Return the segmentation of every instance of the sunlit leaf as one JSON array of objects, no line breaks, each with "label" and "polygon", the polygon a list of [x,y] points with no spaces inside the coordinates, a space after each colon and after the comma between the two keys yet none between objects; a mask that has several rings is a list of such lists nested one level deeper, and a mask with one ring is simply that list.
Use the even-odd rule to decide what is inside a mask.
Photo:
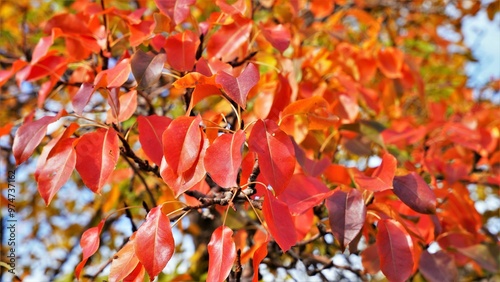
[{"label": "sunlit leaf", "polygon": [[233,231],[226,226],[219,226],[213,233],[207,247],[209,256],[209,261],[207,277],[207,281],[224,281],[228,277],[236,257],[236,249],[234,241],[232,237]]},{"label": "sunlit leaf", "polygon": [[83,253],[83,257],[81,262],[77,266],[75,270],[75,275],[77,279],[79,279],[81,272],[87,261],[98,249],[100,244],[100,234],[104,225],[105,221],[104,218],[98,225],[98,226],[88,229],[83,233],[80,241],[80,245],[82,249]]},{"label": "sunlit leaf", "polygon": [[355,181],[361,188],[375,192],[389,189],[393,189],[393,181],[396,170],[397,161],[395,157],[388,153],[385,153],[382,158],[382,162],[378,168],[373,172],[371,177],[363,174],[359,173],[355,175]]},{"label": "sunlit leaf", "polygon": [[216,77],[216,82],[222,85],[222,87],[228,96],[245,110],[246,104],[247,96],[249,92],[258,82],[260,77],[259,72],[257,68],[254,64],[250,63],[246,67],[241,74],[237,78],[223,71],[219,72]]},{"label": "sunlit leaf", "polygon": [[137,119],[138,123],[139,137],[139,141],[145,154],[158,166],[160,166],[163,155],[162,135],[172,120],[170,118],[156,115],[149,116],[139,116]]},{"label": "sunlit leaf", "polygon": [[285,203],[275,197],[267,188],[262,209],[266,223],[271,234],[274,238],[277,244],[279,245],[283,252],[285,252],[291,248],[296,243],[297,239],[297,233],[293,227],[294,223],[288,207]]}]

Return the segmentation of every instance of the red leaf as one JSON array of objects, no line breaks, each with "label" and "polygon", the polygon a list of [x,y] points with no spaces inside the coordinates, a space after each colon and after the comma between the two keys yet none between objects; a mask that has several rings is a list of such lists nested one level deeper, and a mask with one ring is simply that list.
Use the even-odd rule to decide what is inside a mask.
[{"label": "red leaf", "polygon": [[276,242],[284,252],[290,249],[296,243],[297,239],[297,234],[294,227],[294,221],[291,215],[287,204],[276,198],[270,191],[266,189],[266,195],[264,199],[263,207],[262,211],[269,230],[271,234],[274,238]]},{"label": "red leaf", "polygon": [[143,265],[139,263],[138,263],[134,270],[126,277],[123,280],[123,282],[143,282],[144,280],[145,273],[145,269]]},{"label": "red leaf", "polygon": [[427,281],[432,282],[457,281],[458,274],[456,266],[452,256],[442,251],[439,251],[433,254],[429,253],[426,249],[421,255],[419,265],[419,269],[421,273]]},{"label": "red leaf", "polygon": [[291,179],[288,186],[278,198],[282,201],[287,204],[290,209],[290,212],[295,215],[301,214],[317,205],[327,197],[330,191],[321,181],[315,178],[301,174],[294,174]]},{"label": "red leaf", "polygon": [[208,246],[209,262],[207,278],[207,281],[224,281],[228,276],[230,272],[236,257],[236,249],[234,241],[232,237],[233,231],[229,228],[225,226],[220,226],[213,232]]},{"label": "red leaf", "polygon": [[178,24],[184,21],[188,16],[190,12],[189,7],[195,3],[195,0],[172,0],[168,1],[162,0],[154,0],[158,8],[163,14],[168,16],[174,20],[175,24]]},{"label": "red leaf", "polygon": [[83,253],[83,258],[81,262],[77,266],[75,270],[75,277],[79,280],[80,275],[81,271],[89,258],[98,250],[100,243],[99,237],[105,222],[104,218],[98,225],[87,230],[83,233],[80,241],[80,245],[82,249]]},{"label": "red leaf", "polygon": [[86,186],[94,192],[99,194],[100,190],[107,181],[114,169],[120,153],[119,149],[117,132],[111,128],[107,130],[100,127],[97,131],[86,134],[80,137],[80,139],[76,146],[77,159],[76,168]]},{"label": "red leaf", "polygon": [[496,255],[492,253],[493,250],[489,246],[482,244],[477,244],[467,247],[457,248],[458,252],[474,260],[480,266],[484,269],[490,272],[494,273],[499,270],[499,266],[497,260],[495,259]]},{"label": "red leaf", "polygon": [[159,80],[166,60],[166,54],[162,53],[156,55],[150,52],[146,53],[139,49],[137,52],[135,52],[131,59],[131,70],[138,84],[138,89],[145,89],[151,86]]},{"label": "red leaf", "polygon": [[377,63],[379,68],[384,75],[388,78],[394,79],[403,77],[401,72],[404,61],[404,54],[398,49],[390,47],[385,49],[378,52]]},{"label": "red leaf", "polygon": [[274,95],[272,106],[266,119],[271,119],[277,121],[281,112],[289,104],[291,99],[292,91],[290,84],[287,78],[280,73],[278,76],[277,86]]},{"label": "red leaf", "polygon": [[81,115],[85,106],[87,105],[90,100],[91,97],[94,92],[94,85],[90,83],[84,82],[80,87],[76,94],[74,95],[72,100],[71,102],[74,110],[76,114]]},{"label": "red leaf", "polygon": [[198,36],[190,30],[186,30],[185,32],[176,34],[167,38],[165,45],[165,50],[167,54],[167,61],[170,65],[174,69],[178,71],[192,71],[195,61],[195,57],[198,46],[200,43]]},{"label": "red leaf", "polygon": [[[70,177],[75,167],[76,161],[76,152],[74,149],[75,138],[67,138],[58,142],[51,151],[49,158],[45,162],[40,171],[37,171],[38,179],[37,177],[38,189],[47,206],[48,206],[54,196]],[[52,153],[53,151],[57,151],[57,153]]]},{"label": "red leaf", "polygon": [[361,188],[375,192],[381,191],[389,189],[393,189],[393,182],[394,176],[396,171],[397,161],[394,156],[386,152],[382,158],[380,166],[373,172],[371,177],[366,176],[360,173],[355,176],[355,181]]},{"label": "red leaf", "polygon": [[163,154],[162,135],[172,120],[168,117],[153,115],[149,116],[139,116],[137,120],[138,122],[139,137],[139,141],[145,154],[158,166],[160,166]]},{"label": "red leaf", "polygon": [[36,148],[40,143],[44,137],[45,137],[48,125],[56,121],[59,118],[56,116],[45,116],[38,120],[34,121],[27,122],[20,126],[16,132],[13,144],[13,154],[16,160],[16,166],[26,161],[33,153]]},{"label": "red leaf", "polygon": [[111,266],[109,277],[109,281],[121,281],[126,277],[133,272],[137,265],[139,265],[142,267],[137,256],[135,254],[135,247],[134,249],[135,237],[125,244],[125,246],[116,253],[112,261]]},{"label": "red leaf", "polygon": [[189,170],[195,165],[199,158],[200,151],[203,144],[203,133],[200,128],[201,120],[201,116],[193,117],[188,117],[182,116],[173,120],[164,132],[162,136],[163,146],[163,152],[166,162],[174,174],[178,175]]},{"label": "red leaf", "polygon": [[132,90],[124,94],[120,91],[118,101],[118,112],[115,112],[112,108],[108,110],[107,115],[107,124],[113,123],[117,123],[125,121],[129,119],[135,112],[137,108],[137,90]]},{"label": "red leaf", "polygon": [[325,157],[320,160],[316,160],[307,158],[305,151],[293,140],[292,141],[297,161],[300,165],[302,167],[302,171],[306,174],[311,176],[316,177],[320,176],[323,172],[326,169],[330,166],[331,162],[329,158]]},{"label": "red leaf", "polygon": [[376,238],[377,245],[380,258],[380,265],[382,271],[389,281],[400,281],[402,282],[409,278],[413,271],[414,262],[413,259],[413,243],[411,237],[402,225],[398,222],[392,219],[383,219],[378,221],[378,232]]},{"label": "red leaf", "polygon": [[259,266],[263,259],[267,256],[268,252],[267,245],[267,241],[266,241],[257,248],[254,253],[253,258],[253,264],[254,274],[252,280],[252,282],[258,282],[259,280]]},{"label": "red leaf", "polygon": [[403,176],[395,176],[393,182],[394,188],[394,192],[404,203],[417,212],[425,214],[434,214],[436,211],[436,197],[434,193],[430,188],[423,178],[415,172],[411,172],[410,174]]},{"label": "red leaf", "polygon": [[271,120],[262,121],[258,119],[253,128],[249,140],[249,148],[258,155],[260,169],[262,174],[275,191],[276,196],[279,196],[287,186],[293,174],[295,165],[295,159],[294,148],[289,136],[279,128],[277,124]]},{"label": "red leaf", "polygon": [[327,199],[326,204],[328,211],[330,224],[334,237],[339,241],[342,252],[348,244],[356,237],[361,230],[365,221],[367,210],[362,195],[357,189],[351,189],[347,191],[340,190],[338,189]]},{"label": "red leaf", "polygon": [[219,72],[216,77],[216,82],[220,84],[228,96],[230,98],[234,101],[244,109],[245,109],[247,96],[249,92],[258,82],[260,78],[259,72],[257,68],[253,63],[249,63],[245,69],[241,73],[237,78],[223,71]]},{"label": "red leaf", "polygon": [[134,245],[135,249],[135,253],[139,260],[145,268],[149,275],[151,282],[164,269],[174,252],[175,244],[171,229],[169,218],[161,212],[162,206],[158,206],[149,211],[145,224],[144,222],[137,231]]},{"label": "red leaf", "polygon": [[242,153],[245,140],[245,135],[244,131],[240,130],[233,134],[224,134],[219,136],[207,150],[204,160],[204,164],[207,171],[215,182],[220,186],[226,188],[233,187],[237,187],[238,185],[236,181],[242,161]]},{"label": "red leaf", "polygon": [[223,25],[209,40],[207,44],[207,58],[220,58],[224,61],[232,61],[235,57],[235,53],[244,43],[248,41],[252,28],[253,20],[245,18],[237,14],[233,16],[234,22],[227,25]]},{"label": "red leaf", "polygon": [[115,67],[101,72],[97,74],[94,80],[94,84],[97,89],[101,86],[104,86],[108,88],[114,88],[121,87],[127,80],[129,76],[131,71],[131,67],[129,59],[124,59],[115,66]]},{"label": "red leaf", "polygon": [[282,52],[286,50],[290,44],[291,36],[289,29],[285,26],[281,24],[280,24],[272,26],[264,27],[263,26],[262,31],[264,36],[272,45],[275,48]]}]

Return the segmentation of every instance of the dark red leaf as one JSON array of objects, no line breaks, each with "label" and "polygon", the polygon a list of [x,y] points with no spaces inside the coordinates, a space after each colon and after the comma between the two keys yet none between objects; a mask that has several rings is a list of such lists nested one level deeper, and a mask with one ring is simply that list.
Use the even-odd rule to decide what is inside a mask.
[{"label": "dark red leaf", "polygon": [[221,135],[208,147],[204,161],[205,168],[212,178],[219,186],[227,188],[232,187],[236,187],[239,185],[236,181],[242,161],[243,146],[245,141],[245,135],[244,131],[240,130],[233,134],[229,134],[229,133]]},{"label": "dark red leaf", "polygon": [[82,249],[83,253],[83,258],[81,262],[77,266],[75,270],[75,276],[79,281],[80,274],[89,257],[90,258],[98,249],[100,244],[100,239],[99,237],[105,222],[104,218],[96,227],[92,227],[84,232],[80,241],[80,245]]},{"label": "dark red leaf", "polygon": [[413,272],[414,262],[413,257],[413,243],[411,237],[403,226],[398,222],[392,219],[383,219],[378,221],[378,232],[376,238],[376,242],[380,259],[380,265],[382,271],[389,281],[400,281],[402,282],[407,280]]},{"label": "dark red leaf", "polygon": [[458,274],[456,266],[452,256],[443,251],[439,251],[432,254],[425,250],[421,255],[419,265],[419,269],[421,273],[427,281],[432,282],[457,281]]},{"label": "dark red leaf", "polygon": [[96,193],[100,193],[100,189],[104,186],[114,169],[120,155],[117,132],[111,128],[107,130],[100,127],[97,131],[86,134],[80,137],[79,141],[76,146],[77,159],[76,168],[86,186],[94,192]]},{"label": "dark red leaf", "polygon": [[339,241],[342,251],[343,251],[348,244],[356,237],[363,227],[366,217],[366,207],[361,193],[355,189],[351,189],[347,191],[337,189],[331,196],[329,196],[326,202],[326,206],[329,214],[329,220],[333,235]]},{"label": "dark red leaf", "polygon": [[153,281],[158,274],[164,269],[174,252],[175,244],[171,229],[169,218],[161,212],[162,206],[158,206],[150,210],[146,219],[146,222],[141,225],[136,234],[134,247],[136,255],[150,276],[150,281]]},{"label": "dark red leaf", "polygon": [[168,117],[153,115],[149,116],[139,116],[137,120],[138,122],[139,137],[139,141],[145,154],[158,166],[160,166],[163,155],[162,135],[172,120]]},{"label": "dark red leaf", "polygon": [[276,195],[279,196],[287,186],[293,174],[295,165],[295,157],[294,148],[289,136],[285,132],[281,130],[275,122],[271,120],[262,121],[258,119],[253,128],[249,140],[249,148],[258,155],[260,169],[262,174],[274,190]]},{"label": "dark red leaf", "polygon": [[209,262],[207,278],[207,281],[222,282],[228,277],[236,257],[236,247],[234,241],[232,237],[233,231],[229,228],[225,226],[220,226],[213,232],[208,246]]},{"label": "dark red leaf", "polygon": [[420,175],[415,172],[411,172],[410,174],[403,176],[395,176],[393,183],[394,188],[394,192],[404,203],[417,212],[425,214],[434,214],[436,211],[436,197],[434,193],[429,186]]},{"label": "dark red leaf", "polygon": [[135,52],[131,59],[131,69],[134,76],[138,84],[138,89],[145,89],[153,85],[160,79],[161,75],[166,59],[166,54],[162,53],[156,54],[156,55],[150,52],[146,53],[139,49],[137,52]]},{"label": "dark red leaf", "polygon": [[262,209],[266,223],[271,234],[274,238],[276,242],[284,252],[288,251],[297,241],[297,234],[294,227],[294,221],[291,215],[287,204],[276,198],[267,188]]},{"label": "dark red leaf", "polygon": [[259,72],[257,68],[253,63],[249,63],[246,67],[241,73],[238,77],[234,77],[234,76],[223,71],[219,72],[216,77],[216,82],[220,84],[229,98],[230,98],[245,110],[246,104],[247,96],[250,91],[258,82],[260,78]]}]

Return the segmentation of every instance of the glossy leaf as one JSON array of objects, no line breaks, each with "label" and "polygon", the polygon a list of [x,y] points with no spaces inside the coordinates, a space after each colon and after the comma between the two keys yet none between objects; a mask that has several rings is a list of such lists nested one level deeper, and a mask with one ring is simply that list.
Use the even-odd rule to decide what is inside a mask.
[{"label": "glossy leaf", "polygon": [[246,104],[247,96],[249,92],[258,82],[260,77],[259,72],[257,68],[253,63],[249,63],[246,67],[241,73],[238,77],[234,77],[234,76],[223,71],[219,72],[216,77],[216,82],[220,84],[224,90],[227,95],[235,102],[244,109],[246,108]]},{"label": "glossy leaf", "polygon": [[249,148],[258,155],[260,169],[262,174],[274,190],[276,195],[279,196],[287,186],[293,174],[295,163],[295,155],[293,145],[288,135],[280,129],[274,121],[270,120],[263,121],[258,119],[253,128],[249,140]]},{"label": "glossy leaf", "polygon": [[195,61],[195,57],[198,46],[200,43],[198,36],[194,33],[189,30],[185,30],[187,31],[170,36],[166,39],[165,48],[167,55],[167,61],[174,70],[181,71],[192,71]]},{"label": "glossy leaf", "polygon": [[59,190],[69,179],[75,167],[76,161],[76,152],[74,148],[75,138],[67,138],[56,144],[52,151],[57,151],[57,153],[53,153],[45,162],[38,173],[37,184],[38,182],[38,189],[47,206],[49,205],[52,199]]},{"label": "glossy leaf", "polygon": [[405,281],[409,278],[413,271],[414,264],[413,255],[413,243],[411,237],[402,225],[398,222],[392,219],[383,219],[378,221],[377,227],[378,231],[376,238],[376,242],[379,256],[380,256],[380,265],[382,271],[389,281]]},{"label": "glossy leaf", "polygon": [[154,0],[159,10],[164,14],[172,18],[175,24],[178,24],[184,21],[188,16],[190,12],[189,7],[195,3],[195,0],[174,0],[170,1],[160,0]]},{"label": "glossy leaf", "polygon": [[106,183],[114,169],[120,155],[117,132],[113,128],[107,129],[100,128],[93,132],[81,136],[76,146],[77,159],[76,168],[86,186],[94,192],[100,194],[100,190]]},{"label": "glossy leaf", "polygon": [[356,182],[361,188],[375,192],[381,191],[389,189],[393,189],[393,182],[394,176],[396,171],[397,161],[394,156],[388,153],[385,153],[382,158],[382,162],[378,168],[373,172],[371,177],[365,176],[364,174],[358,173],[355,177]]},{"label": "glossy leaf", "polygon": [[233,231],[226,226],[221,226],[213,231],[210,241],[207,246],[209,258],[207,281],[224,281],[228,277],[236,257],[236,249],[234,241],[232,237]]},{"label": "glossy leaf", "polygon": [[145,154],[158,166],[160,166],[163,154],[162,135],[172,120],[170,118],[156,115],[152,115],[150,116],[140,116],[137,118],[139,134],[139,141]]},{"label": "glossy leaf", "polygon": [[419,269],[421,273],[427,281],[432,282],[457,281],[458,273],[452,256],[443,251],[439,251],[435,253],[430,253],[426,249],[421,255],[419,265]]},{"label": "glossy leaf", "polygon": [[128,241],[114,256],[111,265],[110,273],[108,278],[110,282],[117,281],[121,281],[134,271],[135,268],[139,265],[141,265],[138,258],[135,254],[135,250],[134,246],[135,242],[135,239]]},{"label": "glossy leaf", "polygon": [[33,153],[36,148],[40,143],[46,134],[48,125],[56,121],[59,118],[55,116],[46,116],[39,119],[39,120],[27,122],[20,126],[15,135],[14,141],[12,147],[13,154],[16,160],[16,165],[19,165],[27,160]]},{"label": "glossy leaf", "polygon": [[161,212],[162,206],[158,206],[150,210],[145,222],[138,229],[134,242],[135,254],[146,270],[150,277],[150,281],[153,281],[156,276],[164,269],[174,252],[175,244],[171,229],[169,218]]},{"label": "glossy leaf", "polygon": [[226,134],[220,135],[208,148],[204,160],[205,167],[210,176],[219,186],[227,188],[232,187],[236,187],[239,185],[236,181],[242,161],[242,153],[245,140],[245,135],[244,131],[240,130],[233,134]]},{"label": "glossy leaf", "polygon": [[131,58],[131,70],[138,84],[138,89],[146,89],[150,87],[154,84],[159,81],[166,59],[166,54],[162,53],[157,54],[149,53],[151,52],[146,53],[139,49]]},{"label": "glossy leaf", "polygon": [[201,120],[201,116],[195,117],[179,117],[173,120],[162,134],[163,148],[163,152],[166,162],[174,174],[178,175],[190,169],[198,162],[200,151],[203,145],[203,135],[200,128]]},{"label": "glossy leaf", "polygon": [[288,205],[275,197],[267,188],[262,209],[267,226],[271,234],[274,238],[276,242],[284,252],[290,249],[296,242],[297,238],[297,234],[294,228],[294,222],[289,210]]},{"label": "glossy leaf", "polygon": [[328,211],[330,224],[334,237],[339,241],[342,252],[348,244],[356,237],[363,227],[366,217],[367,210],[361,192],[355,189],[351,189],[347,191],[339,190],[337,189],[332,195],[327,198],[326,205]]},{"label": "glossy leaf", "polygon": [[295,215],[301,214],[319,204],[330,195],[330,189],[318,179],[301,174],[294,174],[284,192],[279,195],[279,199],[288,205],[291,213]]},{"label": "glossy leaf", "polygon": [[83,258],[81,262],[77,266],[75,270],[75,275],[77,279],[79,279],[81,272],[87,261],[98,249],[100,244],[100,234],[105,222],[104,218],[98,225],[87,230],[83,233],[80,241],[80,245],[82,249],[83,253]]},{"label": "glossy leaf", "polygon": [[394,193],[407,205],[414,210],[420,213],[427,214],[431,214],[435,213],[436,209],[436,197],[434,193],[427,184],[421,176],[414,172],[412,172],[404,176],[395,176],[393,181],[394,189]]}]

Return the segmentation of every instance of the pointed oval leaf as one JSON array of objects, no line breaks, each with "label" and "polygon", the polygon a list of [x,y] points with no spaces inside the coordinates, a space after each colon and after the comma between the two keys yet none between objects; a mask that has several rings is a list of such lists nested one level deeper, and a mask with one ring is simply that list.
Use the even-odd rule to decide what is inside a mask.
[{"label": "pointed oval leaf", "polygon": [[409,278],[413,271],[414,262],[413,257],[413,243],[411,238],[407,231],[400,223],[392,219],[383,219],[378,221],[378,232],[376,237],[376,241],[379,257],[380,255],[380,265],[383,273],[389,281],[402,282]]},{"label": "pointed oval leaf", "polygon": [[270,120],[263,121],[258,119],[253,128],[249,140],[249,147],[251,151],[257,153],[261,172],[268,182],[274,189],[276,196],[279,196],[287,186],[293,174],[295,165],[295,156],[293,144],[288,135],[280,129],[274,121]]},{"label": "pointed oval leaf", "polygon": [[264,199],[263,207],[262,211],[269,230],[276,242],[284,252],[288,251],[297,241],[297,234],[294,225],[294,221],[291,215],[287,204],[276,198],[270,191],[266,189],[266,195]]},{"label": "pointed oval leaf", "polygon": [[94,85],[90,83],[84,82],[82,84],[77,92],[73,98],[71,102],[74,110],[79,116],[83,113],[84,108],[88,103],[89,102],[91,97],[94,92]]},{"label": "pointed oval leaf", "polygon": [[237,78],[223,71],[219,72],[216,77],[216,82],[220,84],[228,96],[230,98],[244,109],[246,108],[246,104],[247,96],[250,91],[258,82],[260,78],[259,72],[257,68],[253,63],[249,63],[245,69],[241,73]]},{"label": "pointed oval leaf", "polygon": [[169,218],[161,212],[162,206],[157,206],[149,211],[145,224],[144,222],[137,231],[134,245],[135,253],[139,260],[145,268],[150,277],[151,282],[164,269],[174,252],[175,244],[171,229]]},{"label": "pointed oval leaf", "polygon": [[121,281],[125,278],[131,273],[133,272],[136,266],[140,264],[139,260],[135,254],[135,249],[134,247],[135,239],[126,243],[125,246],[116,253],[113,258],[111,265],[110,273],[108,278],[110,282],[117,281]]},{"label": "pointed oval leaf", "polygon": [[131,70],[130,59],[124,59],[119,62],[116,66],[110,69],[101,72],[97,74],[94,80],[94,84],[96,88],[103,83],[106,83],[105,87],[110,88],[114,88],[121,87],[127,80],[130,74]]},{"label": "pointed oval leaf", "polygon": [[434,193],[430,188],[423,178],[415,172],[411,172],[410,174],[403,176],[395,176],[393,183],[394,188],[394,192],[404,203],[417,212],[425,214],[434,214],[436,211],[436,197]]},{"label": "pointed oval leaf", "polygon": [[443,251],[439,251],[432,254],[425,250],[421,255],[419,263],[419,269],[421,273],[427,281],[432,282],[457,281],[458,274],[456,266],[452,256]]},{"label": "pointed oval leaf", "polygon": [[318,179],[301,174],[294,174],[284,192],[280,194],[278,198],[289,206],[290,212],[295,215],[301,214],[319,204],[328,196],[330,191],[326,185]]},{"label": "pointed oval leaf", "polygon": [[380,165],[373,173],[371,177],[365,175],[360,173],[355,176],[355,181],[361,188],[375,192],[381,191],[389,189],[393,189],[393,180],[395,175],[397,164],[396,158],[389,153],[385,153],[382,158],[382,161]]},{"label": "pointed oval leaf", "polygon": [[163,154],[168,165],[173,172],[178,175],[188,170],[193,167],[198,159],[203,142],[202,133],[200,128],[201,120],[201,116],[193,117],[188,117],[182,116],[173,120],[164,132],[162,136],[163,146]]},{"label": "pointed oval leaf", "polygon": [[208,246],[209,262],[207,278],[207,281],[218,281],[222,282],[228,277],[236,257],[236,247],[234,241],[232,237],[233,231],[226,226],[220,226],[213,232]]},{"label": "pointed oval leaf", "polygon": [[351,189],[347,191],[337,190],[330,196],[328,198],[326,202],[326,206],[328,210],[330,226],[331,226],[332,232],[335,237],[339,242],[342,250],[343,251],[348,244],[356,237],[363,227],[366,217],[366,207],[361,192],[355,189]]},{"label": "pointed oval leaf", "polygon": [[225,134],[221,135],[208,147],[204,161],[205,168],[212,178],[219,186],[227,188],[239,186],[236,181],[242,161],[243,145],[245,141],[245,135],[244,131],[240,130],[233,134]]},{"label": "pointed oval leaf", "polygon": [[59,118],[56,116],[45,116],[38,120],[34,121],[27,122],[20,126],[16,132],[12,148],[14,156],[16,160],[16,166],[26,161],[33,153],[36,148],[40,143],[46,134],[48,125],[54,122]]},{"label": "pointed oval leaf", "polygon": [[163,155],[162,135],[171,122],[173,120],[167,117],[155,115],[149,116],[139,116],[137,120],[138,121],[139,141],[145,154],[158,166],[160,166]]},{"label": "pointed oval leaf", "polygon": [[[75,167],[76,161],[76,152],[74,148],[74,144],[75,138],[67,138],[57,143],[51,151],[50,156],[45,162],[38,173],[39,177],[37,179],[39,193],[40,193],[46,204],[48,206],[54,196],[70,177]],[[52,155],[52,151],[56,151],[58,152]]]},{"label": "pointed oval leaf", "polygon": [[192,71],[195,62],[196,56],[196,52],[200,41],[197,35],[190,30],[186,30],[185,32],[180,33],[170,36],[166,39],[165,48],[167,55],[167,61],[174,70],[181,71]]},{"label": "pointed oval leaf", "polygon": [[77,159],[76,168],[86,186],[94,192],[99,193],[101,189],[107,181],[114,169],[120,153],[119,149],[117,132],[111,128],[107,129],[99,128],[97,131],[86,134],[80,137],[80,139],[76,146]]},{"label": "pointed oval leaf", "polygon": [[145,89],[151,86],[159,80],[166,60],[166,54],[162,53],[156,54],[156,55],[150,52],[146,53],[140,49],[131,57],[131,69],[134,76],[138,84],[138,89]]},{"label": "pointed oval leaf", "polygon": [[77,266],[75,270],[75,275],[77,279],[79,279],[81,271],[89,258],[98,250],[100,243],[100,239],[99,237],[105,222],[104,218],[98,225],[87,230],[83,233],[80,241],[80,245],[82,249],[83,253],[83,258],[81,262]]}]

